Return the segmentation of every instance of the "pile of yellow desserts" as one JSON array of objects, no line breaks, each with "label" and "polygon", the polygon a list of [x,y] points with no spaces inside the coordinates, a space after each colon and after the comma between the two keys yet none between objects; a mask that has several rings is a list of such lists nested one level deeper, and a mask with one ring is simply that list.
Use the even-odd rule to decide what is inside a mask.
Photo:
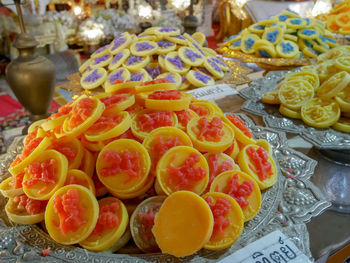
[{"label": "pile of yellow desserts", "polygon": [[111,43],[96,50],[86,62],[82,64],[79,70],[82,75],[81,77],[80,84],[84,89],[90,90],[102,86],[107,93],[113,84],[129,82],[130,86],[134,86],[141,82],[165,78],[176,84],[176,88],[180,90],[185,90],[190,88],[206,86],[215,84],[215,80],[224,78],[224,72],[229,70],[225,63],[216,57],[216,52],[210,48],[204,47],[205,37],[202,33],[197,32],[192,35],[185,33],[181,35],[179,29],[166,27],[153,27],[138,35],[132,34],[125,32],[116,37]]},{"label": "pile of yellow desserts", "polygon": [[350,50],[349,46],[341,46],[335,48],[330,51],[319,56],[318,61],[316,65],[302,67],[300,72],[295,72],[287,73],[284,78],[278,85],[276,89],[263,95],[262,102],[270,104],[280,104],[279,110],[282,115],[292,118],[298,119],[302,119],[307,125],[318,128],[326,128],[331,127],[337,130],[350,133]]},{"label": "pile of yellow desserts", "polygon": [[247,54],[255,54],[255,56],[265,58],[285,58],[289,59],[294,58],[299,59],[304,58],[316,58],[318,54],[327,52],[329,49],[338,45],[332,33],[325,29],[323,22],[313,18],[302,18],[297,14],[290,10],[284,10],[283,12],[266,20],[260,21],[243,30],[237,35],[231,36],[223,45],[232,50],[242,51]]},{"label": "pile of yellow desserts", "polygon": [[329,14],[323,16],[323,17],[327,24],[327,29],[335,33],[339,33],[345,35],[349,35],[350,33],[350,1],[346,0],[334,6],[334,7],[330,12]]},{"label": "pile of yellow desserts", "polygon": [[62,107],[47,119],[34,123],[29,129],[29,133],[24,140],[24,148],[10,166],[11,176],[0,184],[1,193],[8,198],[6,213],[11,221],[21,224],[42,224],[52,238],[60,244],[77,244],[89,250],[115,252],[126,244],[132,236],[136,245],[144,252],[160,251],[179,257],[190,255],[201,249],[220,250],[230,247],[241,235],[244,224],[258,213],[261,205],[261,191],[270,187],[276,182],[278,173],[269,143],[263,139],[255,140],[249,128],[236,115],[226,115],[213,103],[194,99],[191,95],[171,88],[172,83],[160,81],[136,88],[117,89],[113,92],[91,96],[83,95]]}]

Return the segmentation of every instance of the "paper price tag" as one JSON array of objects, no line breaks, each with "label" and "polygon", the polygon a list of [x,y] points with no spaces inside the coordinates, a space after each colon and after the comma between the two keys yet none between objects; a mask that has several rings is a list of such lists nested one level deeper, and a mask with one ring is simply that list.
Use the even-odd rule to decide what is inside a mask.
[{"label": "paper price tag", "polygon": [[233,254],[219,261],[218,263],[273,263],[277,262],[290,263],[311,263],[310,259],[297,248],[290,238],[283,234],[281,231],[277,230],[252,243],[245,247],[239,250]]},{"label": "paper price tag", "polygon": [[238,94],[237,90],[231,87],[227,84],[220,84],[216,85],[208,86],[191,90],[186,92],[191,94],[192,95],[196,98],[202,100],[213,100],[221,98],[226,96]]}]

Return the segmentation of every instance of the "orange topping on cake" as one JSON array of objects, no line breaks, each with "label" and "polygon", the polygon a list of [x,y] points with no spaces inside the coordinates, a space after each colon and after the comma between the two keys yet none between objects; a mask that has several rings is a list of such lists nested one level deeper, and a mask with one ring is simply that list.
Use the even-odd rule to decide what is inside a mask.
[{"label": "orange topping on cake", "polygon": [[206,117],[202,117],[198,122],[197,129],[198,127],[198,131],[195,129],[192,131],[197,132],[197,136],[199,140],[204,141],[202,140],[213,141],[220,141],[220,140],[224,134],[222,120],[218,117],[214,117],[210,122]]},{"label": "orange topping on cake", "polygon": [[144,114],[138,116],[138,124],[142,132],[143,131],[151,131],[154,129],[165,126],[172,126],[173,124],[172,112],[170,111],[161,111],[157,112],[153,112]]},{"label": "orange topping on cake", "polygon": [[238,180],[238,176],[239,175],[235,174],[234,175],[228,182],[226,186],[223,190],[222,192],[227,194],[234,198],[241,207],[244,207],[249,205],[249,203],[246,199],[246,197],[250,195],[253,191],[254,187],[254,183],[253,182],[248,180],[244,180],[242,184],[239,184]]},{"label": "orange topping on cake", "polygon": [[248,137],[251,138],[253,137],[251,132],[249,128],[244,124],[244,122],[235,115],[226,115],[227,119],[240,130]]},{"label": "orange topping on cake", "polygon": [[231,207],[230,201],[226,198],[218,198],[214,205],[214,201],[211,196],[207,196],[206,198],[205,196],[205,200],[208,204],[213,214],[214,220],[214,224],[212,237],[213,236],[219,235],[224,236],[227,234],[223,230],[228,227],[230,223],[230,220],[224,217],[228,214]]},{"label": "orange topping on cake", "polygon": [[92,234],[96,235],[101,236],[104,230],[107,229],[111,229],[115,228],[119,225],[120,221],[116,213],[117,212],[119,211],[120,207],[119,203],[116,200],[115,202],[108,204],[106,204],[101,207],[100,208],[99,217],[94,230],[93,230]]},{"label": "orange topping on cake", "polygon": [[59,215],[59,223],[58,227],[64,235],[68,233],[69,230],[73,232],[77,231],[80,227],[86,223],[86,220],[83,218],[85,209],[80,203],[80,199],[78,191],[75,189],[69,189],[66,193],[60,196],[60,195],[55,196],[53,200],[55,212]]},{"label": "orange topping on cake", "polygon": [[160,100],[177,100],[181,99],[182,95],[180,91],[176,90],[160,90],[154,92],[148,96],[149,99]]},{"label": "orange topping on cake", "polygon": [[107,151],[103,152],[103,158],[106,162],[110,164],[110,166],[101,169],[100,173],[102,177],[114,176],[120,173],[125,173],[129,175],[128,179],[123,183],[126,183],[135,178],[139,178],[142,176],[140,171],[141,167],[140,155],[136,151],[134,154],[127,150],[125,150],[120,153],[113,151]]},{"label": "orange topping on cake", "polygon": [[100,101],[105,104],[105,109],[108,109],[123,101],[125,101],[128,97],[127,95],[123,94],[117,94],[107,97],[101,98]]},{"label": "orange topping on cake", "polygon": [[167,139],[166,139],[161,136],[157,136],[156,139],[155,143],[152,145],[151,149],[152,153],[153,151],[154,157],[152,164],[152,168],[155,168],[157,164],[160,159],[164,154],[166,152],[173,147],[183,145],[183,144],[179,139],[178,137],[171,137]]},{"label": "orange topping on cake", "polygon": [[44,205],[46,202],[29,198],[24,194],[16,196],[15,196],[13,200],[16,205],[17,205],[16,209],[20,211],[26,211],[27,213],[32,215],[40,213],[43,209],[45,205]]},{"label": "orange topping on cake", "polygon": [[23,180],[25,173],[23,172],[21,173],[20,173],[14,176],[12,176],[12,185],[13,189],[23,188],[22,187]]},{"label": "orange topping on cake", "polygon": [[206,108],[201,106],[197,106],[192,104],[189,105],[190,109],[197,113],[200,116],[207,116],[209,114],[209,110]]},{"label": "orange topping on cake", "polygon": [[247,155],[251,158],[250,159],[254,164],[254,166],[250,164],[249,163],[249,168],[256,174],[257,174],[260,180],[262,181],[272,176],[270,175],[273,175],[272,166],[272,165],[269,161],[268,155],[266,150],[262,147],[260,145],[257,150],[253,147],[248,147],[246,151]]},{"label": "orange topping on cake", "polygon": [[200,155],[195,153],[191,153],[190,155],[181,166],[177,167],[172,166],[168,168],[169,178],[169,184],[174,185],[177,190],[192,190],[194,182],[202,180],[206,175],[206,170],[202,167],[194,167],[200,160]]},{"label": "orange topping on cake", "polygon": [[23,181],[23,185],[29,188],[39,182],[43,182],[46,186],[38,192],[41,193],[45,191],[47,187],[51,184],[55,184],[57,183],[57,179],[55,178],[56,168],[55,169],[56,164],[56,160],[54,159],[49,159],[42,162],[36,162],[32,163],[27,166],[27,170],[29,177],[24,183]]},{"label": "orange topping on cake", "polygon": [[80,99],[74,106],[72,110],[72,116],[70,119],[69,127],[72,128],[79,126],[82,123],[90,116],[93,111],[94,107],[94,101],[90,98],[82,98],[84,99]]},{"label": "orange topping on cake", "polygon": [[211,183],[217,175],[218,175],[226,171],[232,170],[233,168],[233,164],[231,160],[227,160],[223,161],[219,166],[219,164],[218,160],[219,156],[218,154],[210,154],[208,158],[208,163],[210,175],[209,179],[209,183],[208,187],[209,187]]}]

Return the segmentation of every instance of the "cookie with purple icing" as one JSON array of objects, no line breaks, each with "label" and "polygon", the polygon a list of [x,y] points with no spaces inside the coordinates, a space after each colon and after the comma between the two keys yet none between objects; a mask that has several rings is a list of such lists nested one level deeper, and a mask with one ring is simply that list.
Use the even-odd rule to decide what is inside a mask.
[{"label": "cookie with purple icing", "polygon": [[135,56],[147,56],[152,55],[156,53],[158,49],[158,46],[156,42],[152,41],[139,41],[132,44],[131,43],[130,50],[131,54]]},{"label": "cookie with purple icing", "polygon": [[164,60],[164,64],[166,69],[171,72],[182,74],[186,73],[190,68],[190,66],[183,62],[179,56],[178,52],[176,52],[174,51],[167,54]]},{"label": "cookie with purple icing", "polygon": [[99,57],[104,55],[110,52],[109,51],[110,44],[108,44],[106,45],[101,47],[96,50],[91,56],[91,58]]},{"label": "cookie with purple icing", "polygon": [[177,73],[172,73],[169,72],[161,74],[155,79],[168,79],[171,83],[175,83],[177,84],[177,88],[179,88],[182,82],[182,80],[181,75]]},{"label": "cookie with purple icing", "polygon": [[180,30],[177,28],[170,27],[164,26],[159,28],[154,31],[155,34],[163,37],[170,36],[175,36],[180,34]]},{"label": "cookie with purple icing", "polygon": [[113,58],[113,57],[110,53],[106,53],[106,54],[96,57],[92,58],[92,60],[89,66],[93,69],[103,67],[105,67],[110,64]]},{"label": "cookie with purple icing", "polygon": [[196,43],[190,42],[189,45],[189,47],[193,48],[195,50],[201,54],[202,56],[206,56],[205,55],[204,51],[203,51],[201,46],[200,45]]},{"label": "cookie with purple icing", "polygon": [[152,62],[154,63],[150,63],[146,66],[144,68],[147,72],[150,75],[151,79],[155,79],[156,78],[162,73],[162,69],[160,65],[158,64],[160,63]]},{"label": "cookie with purple icing", "polygon": [[184,33],[183,36],[191,43],[197,44],[198,46],[202,46],[202,45],[196,38],[191,35],[187,33]]},{"label": "cookie with purple icing", "polygon": [[166,54],[160,54],[158,57],[158,62],[161,68],[165,70],[167,70],[165,66],[165,62]]},{"label": "cookie with purple icing", "polygon": [[92,60],[91,58],[87,60],[79,67],[79,71],[82,75],[84,73],[89,66]]},{"label": "cookie with purple icing", "polygon": [[104,88],[107,89],[109,87],[119,83],[123,83],[129,80],[130,78],[130,73],[127,69],[123,68],[118,68],[109,73],[104,84]]},{"label": "cookie with purple icing", "polygon": [[180,57],[182,61],[191,66],[199,66],[203,64],[204,60],[204,56],[194,49],[189,47],[181,47],[178,51],[179,57]]},{"label": "cookie with purple icing", "polygon": [[157,37],[154,35],[142,33],[137,36],[139,42],[140,41],[156,41]]},{"label": "cookie with purple icing", "polygon": [[109,64],[108,68],[110,71],[115,70],[115,69],[120,67],[126,60],[129,57],[130,53],[129,49],[124,49],[115,54],[110,64]]},{"label": "cookie with purple icing", "polygon": [[224,76],[224,72],[223,71],[215,61],[211,58],[206,58],[204,62],[204,66],[216,79],[220,79]]},{"label": "cookie with purple icing", "polygon": [[96,68],[91,71],[84,73],[81,78],[80,81],[81,86],[85,89],[93,89],[98,87],[104,83],[106,79],[107,75],[107,71],[103,68]]},{"label": "cookie with purple icing", "polygon": [[145,69],[140,69],[140,70],[136,72],[132,72],[130,73],[130,77],[129,81],[132,82],[146,82],[152,80],[151,76],[148,73]]},{"label": "cookie with purple icing", "polygon": [[214,85],[215,82],[214,79],[210,76],[200,71],[194,70],[190,70],[186,75],[186,79],[193,85],[196,87],[201,87],[205,86]]},{"label": "cookie with purple icing", "polygon": [[188,40],[182,35],[178,35],[174,36],[165,36],[164,38],[167,40],[176,44],[182,45],[186,45],[188,44]]},{"label": "cookie with purple icing", "polygon": [[137,71],[142,68],[144,68],[149,62],[150,64],[150,57],[148,56],[144,57],[140,56],[130,55],[126,61],[124,62],[123,66],[127,69],[131,71]]},{"label": "cookie with purple icing", "polygon": [[204,47],[200,48],[202,49],[206,56],[213,56],[213,57],[217,56],[217,55],[216,51],[210,48]]},{"label": "cookie with purple icing", "polygon": [[225,62],[220,59],[216,57],[212,57],[210,58],[218,64],[218,65],[224,72],[229,71],[229,67],[227,66]]},{"label": "cookie with purple icing", "polygon": [[166,54],[170,52],[175,50],[176,48],[176,44],[172,42],[165,39],[161,39],[156,42],[158,46],[157,54]]},{"label": "cookie with purple icing", "polygon": [[119,35],[110,43],[109,52],[114,55],[120,51],[124,49],[129,47],[129,46],[132,42],[132,38],[130,34],[128,32],[124,32],[124,33]]}]

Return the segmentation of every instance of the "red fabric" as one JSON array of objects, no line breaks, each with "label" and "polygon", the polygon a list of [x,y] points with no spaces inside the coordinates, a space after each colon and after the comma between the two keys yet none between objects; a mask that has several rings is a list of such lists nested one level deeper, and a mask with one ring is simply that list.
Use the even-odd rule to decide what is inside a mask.
[{"label": "red fabric", "polygon": [[218,41],[215,38],[219,30],[219,25],[217,25],[213,24],[212,27],[214,31],[214,35],[212,36],[207,37],[208,47],[215,50],[216,49],[218,48],[217,43],[218,45]]},{"label": "red fabric", "polygon": [[[6,117],[10,114],[20,110],[24,107],[19,103],[19,102],[8,95],[0,95],[0,116],[2,117]],[[56,102],[53,100],[51,104],[51,106],[49,110],[51,110],[51,111],[58,108],[60,105]]]}]

